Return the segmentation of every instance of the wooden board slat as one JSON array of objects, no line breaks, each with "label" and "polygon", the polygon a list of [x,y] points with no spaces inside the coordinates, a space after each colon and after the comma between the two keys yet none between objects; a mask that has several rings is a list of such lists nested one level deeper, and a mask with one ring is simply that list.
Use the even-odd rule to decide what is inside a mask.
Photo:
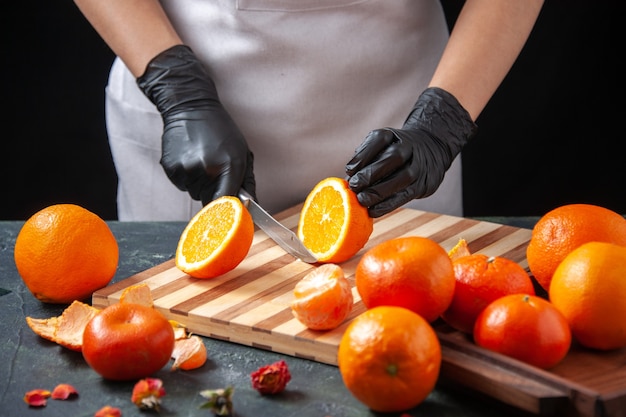
[{"label": "wooden board slat", "polygon": [[[146,283],[151,289],[156,308],[169,318],[185,324],[192,333],[335,365],[337,348],[343,333],[351,320],[365,310],[354,284],[354,271],[362,253],[379,243],[392,238],[411,235],[432,238],[448,251],[462,238],[467,241],[471,252],[510,258],[528,270],[525,252],[532,231],[511,226],[409,209],[399,209],[375,221],[374,230],[366,246],[352,259],[340,264],[353,287],[355,305],[347,321],[334,330],[323,332],[309,330],[294,318],[289,307],[295,283],[315,267],[289,256],[261,231],[257,230],[249,253],[237,268],[217,278],[205,280],[191,278],[176,268],[173,259],[95,292],[92,298],[93,305],[100,308],[118,302],[122,291],[129,286],[141,282]],[[443,353],[442,377],[486,394],[511,405],[537,414],[606,417],[625,417],[626,409],[626,349],[610,352],[593,352],[574,345],[564,362],[547,372],[477,347],[467,336],[439,321],[433,324],[441,340]],[[296,230],[301,204],[276,215],[286,227]]]}]

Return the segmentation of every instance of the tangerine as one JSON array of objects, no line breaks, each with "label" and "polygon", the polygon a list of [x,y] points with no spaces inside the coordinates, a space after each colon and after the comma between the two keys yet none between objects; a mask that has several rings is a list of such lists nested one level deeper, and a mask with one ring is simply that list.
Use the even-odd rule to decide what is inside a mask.
[{"label": "tangerine", "polygon": [[626,346],[626,269],[626,247],[602,242],[588,242],[570,252],[556,269],[548,292],[550,300],[563,314],[569,323],[574,337],[580,344],[589,348],[604,350],[616,349]]},{"label": "tangerine", "polygon": [[463,332],[471,334],[474,328],[474,323],[480,312],[492,301],[505,295],[517,293],[535,294],[533,283],[531,278],[525,270],[517,263],[509,259],[498,256],[488,256],[484,254],[473,254],[460,257],[453,261],[456,283],[453,298],[448,308],[441,316],[444,321],[454,328]]},{"label": "tangerine", "polygon": [[350,324],[341,338],[338,350],[338,365],[344,384],[355,397],[374,411],[383,412],[398,412],[410,409],[421,403],[434,388],[438,378],[441,365],[441,347],[436,334],[428,322],[419,315],[402,307],[390,306],[380,306],[365,311],[356,317]]},{"label": "tangerine", "polygon": [[349,187],[348,183],[344,178],[330,177],[321,181],[314,187],[305,200],[300,216],[297,233],[300,240],[313,254],[320,263],[340,263],[351,258],[365,246],[373,230],[373,220],[369,215],[366,207],[361,206],[355,194]]},{"label": "tangerine", "polygon": [[568,352],[571,344],[572,336],[567,320],[555,306],[548,301],[535,295],[525,294],[511,294],[497,299],[488,305],[480,314],[476,320],[473,334],[476,344],[482,347],[517,359],[543,369],[552,368],[564,359]]},{"label": "tangerine", "polygon": [[32,294],[42,302],[60,304],[69,304],[76,300],[84,300],[90,297],[93,292],[106,286],[112,279],[117,269],[119,252],[117,242],[106,222],[94,213],[80,206],[72,204],[57,204],[46,207],[33,215],[23,225],[16,239],[14,251],[14,258],[17,269],[23,281]]},{"label": "tangerine", "polygon": [[105,308],[88,322],[83,333],[82,354],[89,366],[106,379],[115,380],[130,380],[144,378],[159,370],[170,361],[175,341],[174,331],[169,321],[157,310],[151,307],[139,304],[125,302],[111,305]]},{"label": "tangerine", "polygon": [[338,327],[345,319],[353,308],[353,297],[350,284],[345,276],[342,268],[338,265],[329,263],[320,266],[312,270],[297,283],[293,291],[294,299],[290,306],[295,317],[308,328],[314,330],[328,330]]},{"label": "tangerine", "polygon": [[541,286],[548,292],[553,274],[557,267],[567,254],[582,244],[591,241],[600,241],[626,246],[626,219],[617,213],[607,208],[589,204],[569,204],[555,208],[542,216],[533,228],[526,255],[530,271]]},{"label": "tangerine", "polygon": [[411,236],[391,239],[378,244],[364,253],[357,265],[355,272],[355,284],[364,305],[368,308],[384,305],[403,307],[421,315],[429,322],[433,322],[448,308],[454,295],[455,279],[452,262],[447,253],[439,244],[429,238]]},{"label": "tangerine", "polygon": [[202,208],[190,221],[182,232],[176,251],[175,261],[178,268],[189,275],[196,278],[213,278],[228,272],[238,266],[247,254],[252,244],[254,233],[254,225],[251,215],[239,199],[232,196],[223,196],[212,201]]}]

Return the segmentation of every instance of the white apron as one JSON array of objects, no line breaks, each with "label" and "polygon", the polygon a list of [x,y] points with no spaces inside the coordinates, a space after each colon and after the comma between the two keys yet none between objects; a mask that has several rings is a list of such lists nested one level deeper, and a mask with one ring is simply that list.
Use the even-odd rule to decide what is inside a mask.
[{"label": "white apron", "polygon": [[[205,64],[216,84],[221,101],[243,133],[255,157],[254,168],[259,202],[273,213],[302,202],[316,183],[327,176],[345,177],[345,165],[370,130],[385,127],[400,127],[420,94],[427,86],[449,37],[439,0],[164,0],[162,4],[183,40]],[[154,107],[137,87],[135,79],[118,58],[112,68],[106,92],[107,130],[118,177],[118,212],[120,220],[189,220],[201,205],[170,183],[160,165],[162,121]],[[433,196],[410,203],[414,208],[462,216],[461,165],[457,157],[439,190]]]}]

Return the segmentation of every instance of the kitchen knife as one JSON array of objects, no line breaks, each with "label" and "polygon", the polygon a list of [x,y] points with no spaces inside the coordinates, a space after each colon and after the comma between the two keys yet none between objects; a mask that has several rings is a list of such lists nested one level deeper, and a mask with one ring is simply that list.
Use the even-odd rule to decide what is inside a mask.
[{"label": "kitchen knife", "polygon": [[288,253],[306,263],[316,263],[317,259],[303,244],[294,232],[284,226],[275,219],[258,204],[254,200],[250,194],[241,188],[238,195],[244,206],[246,206],[252,217],[254,223],[282,248]]}]

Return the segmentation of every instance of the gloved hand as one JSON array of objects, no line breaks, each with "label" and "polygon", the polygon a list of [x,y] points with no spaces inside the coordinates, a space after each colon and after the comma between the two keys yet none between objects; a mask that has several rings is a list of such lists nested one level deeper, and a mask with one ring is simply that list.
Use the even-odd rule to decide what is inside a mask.
[{"label": "gloved hand", "polygon": [[367,208],[371,217],[379,217],[390,212],[413,199],[427,197],[435,192],[443,180],[445,172],[470,138],[474,135],[477,128],[468,113],[451,94],[440,88],[428,88],[420,96],[401,129],[388,128],[378,129],[370,132],[346,166],[350,187],[357,195],[359,202]]},{"label": "gloved hand", "polygon": [[138,86],[157,108],[161,114],[164,125],[164,132],[162,138],[162,156],[160,162],[170,180],[182,191],[188,191],[191,197],[206,204],[216,198],[225,195],[235,195],[243,186],[254,198],[256,191],[253,169],[253,156],[241,132],[220,102],[215,85],[189,47],[182,45],[177,45],[157,55],[147,66],[145,73],[137,79]]}]

